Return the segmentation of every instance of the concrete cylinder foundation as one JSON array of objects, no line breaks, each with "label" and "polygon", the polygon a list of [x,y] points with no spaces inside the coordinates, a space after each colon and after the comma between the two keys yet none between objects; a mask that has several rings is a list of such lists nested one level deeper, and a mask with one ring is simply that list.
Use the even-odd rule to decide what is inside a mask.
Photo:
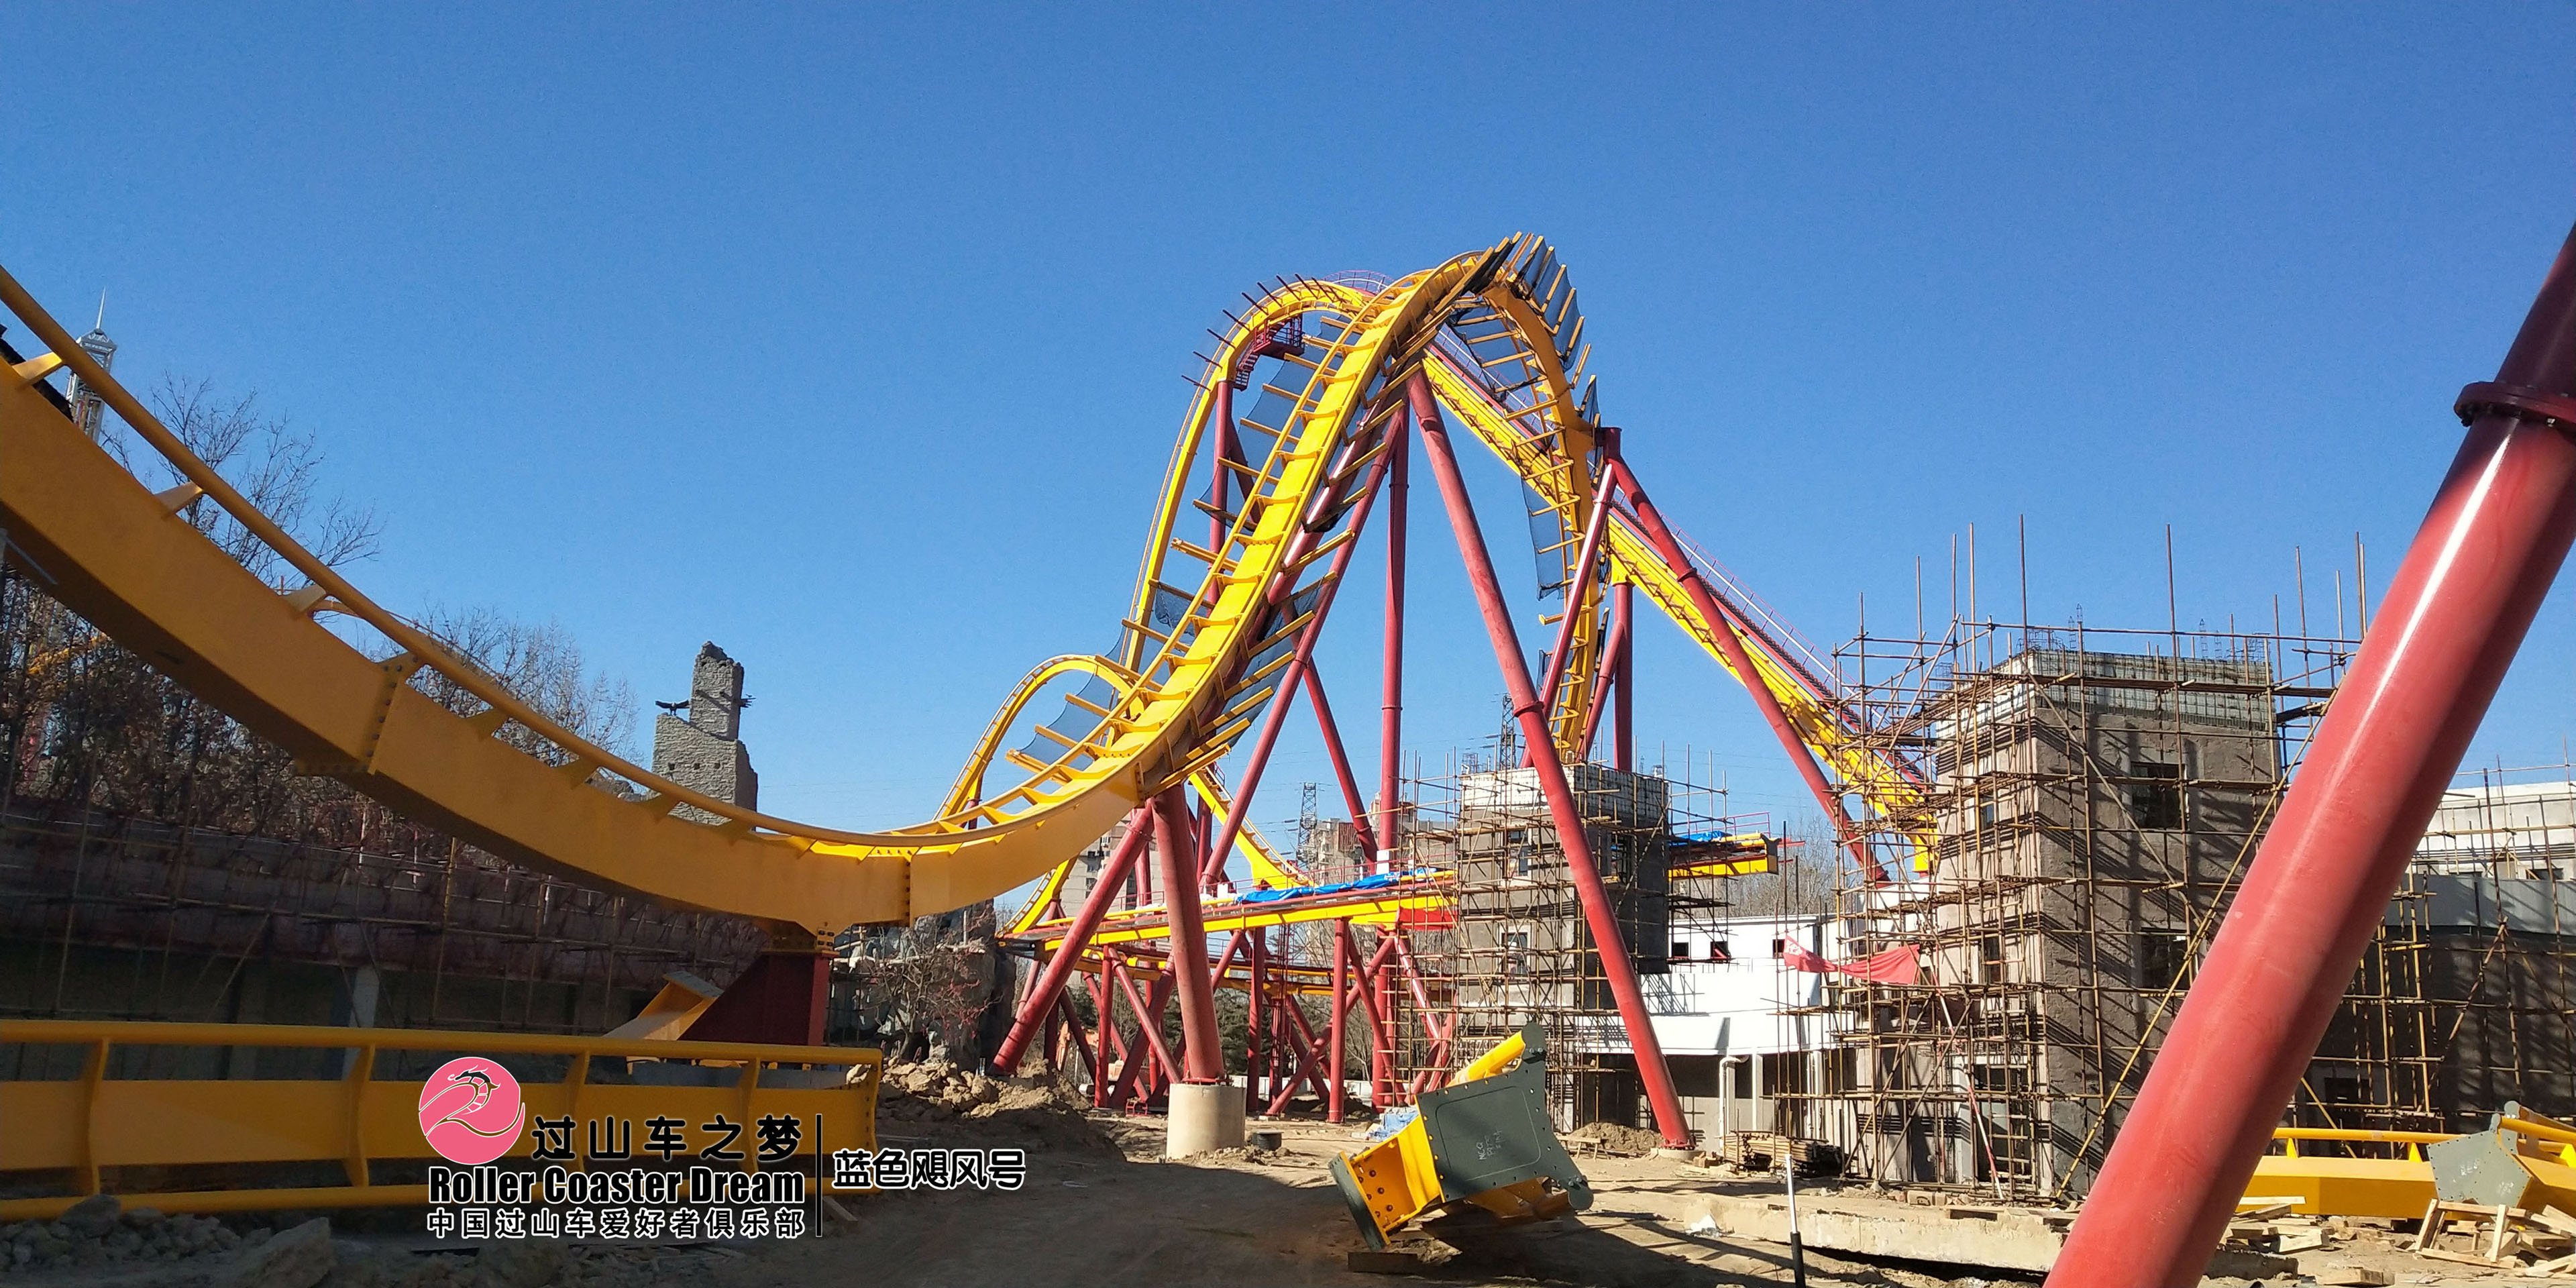
[{"label": "concrete cylinder foundation", "polygon": [[1244,1142],[1245,1119],[1244,1092],[1229,1083],[1181,1083],[1170,1087],[1167,1137],[1165,1157],[1178,1158],[1222,1148],[1240,1147]]}]

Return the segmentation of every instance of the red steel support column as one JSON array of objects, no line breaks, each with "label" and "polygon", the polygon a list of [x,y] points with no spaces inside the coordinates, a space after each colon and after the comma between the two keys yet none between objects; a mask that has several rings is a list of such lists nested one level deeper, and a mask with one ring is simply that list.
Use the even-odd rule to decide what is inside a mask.
[{"label": "red steel support column", "polygon": [[2057,1288],[2139,1288],[2197,1283],[2421,836],[2576,535],[2576,262],[2576,233],[2569,234],[2494,382],[2468,386],[2456,408],[2471,428],[2385,595],[2370,632],[2312,738],[2306,755],[2049,1278]]},{"label": "red steel support column", "polygon": [[1094,1108],[1106,1107],[1111,1088],[1111,1081],[1107,1075],[1112,1058],[1123,1050],[1123,1044],[1117,1031],[1113,1006],[1113,998],[1108,985],[1108,973],[1104,956],[1103,970],[1090,981],[1095,1001],[1095,1014],[1098,1021],[1094,1084]]},{"label": "red steel support column", "polygon": [[1402,1103],[1398,1090],[1397,1046],[1399,1031],[1397,1024],[1391,941],[1384,941],[1372,959],[1369,979],[1372,999],[1371,1016],[1375,1025],[1373,1063],[1379,1078],[1372,1091],[1373,1105],[1380,1108]]},{"label": "red steel support column", "polygon": [[1170,968],[1180,1005],[1184,1040],[1182,1080],[1197,1083],[1223,1082],[1225,1077],[1199,898],[1200,885],[1184,787],[1175,786],[1155,796],[1157,856],[1163,869]]},{"label": "red steel support column", "polygon": [[1633,640],[1634,584],[1623,580],[1616,584],[1614,595],[1615,624],[1612,661],[1614,668],[1613,767],[1624,772],[1634,772],[1635,742],[1633,723]]},{"label": "red steel support column", "polygon": [[1390,426],[1385,487],[1388,500],[1388,523],[1382,694],[1380,781],[1375,872],[1393,871],[1396,861],[1401,762],[1401,726],[1406,588],[1408,464],[1411,416],[1409,407],[1397,411]]},{"label": "red steel support column", "polygon": [[[1547,724],[1469,496],[1426,382],[1416,373],[1408,391],[1422,441],[1447,508],[1470,583],[1476,592],[1496,659],[1548,805],[1578,898],[1627,1032],[1659,1133],[1670,1146],[1687,1148],[1692,1140],[1615,914],[1589,847],[1584,821]],[[1732,639],[1721,623],[1718,634]],[[1757,689],[1760,679],[1747,672]]]},{"label": "red steel support column", "polygon": [[[1068,995],[1060,994],[1056,1008],[1065,1039],[1065,1049],[1078,1057],[1097,1087],[1099,1080],[1099,1066],[1094,1063],[1085,1033]],[[1064,1072],[1063,1066],[1059,1066],[1058,1072]]]},{"label": "red steel support column", "polygon": [[1339,1123],[1344,1119],[1346,1094],[1344,1081],[1346,1014],[1350,1001],[1347,993],[1350,959],[1349,922],[1344,919],[1336,922],[1333,949],[1332,978],[1332,1008],[1329,1021],[1329,1087],[1325,1105],[1328,1122]]},{"label": "red steel support column", "polygon": [[[1193,790],[1193,838],[1203,847],[1212,841],[1211,808],[1205,799],[1196,799]],[[1222,872],[1222,865],[1212,865],[1209,854],[1203,849],[1192,856],[1192,867],[1204,874],[1212,870]],[[1201,881],[1203,893],[1213,888],[1213,879]]]},{"label": "red steel support column", "polygon": [[1052,1006],[1074,970],[1091,937],[1115,901],[1127,875],[1153,832],[1146,809],[1128,815],[1128,830],[1113,849],[1054,954],[1040,972],[1011,1029],[994,1056],[993,1068],[1010,1077],[1039,1022]]},{"label": "red steel support column", "polygon": [[1260,1104],[1261,1068],[1265,1020],[1264,993],[1266,929],[1251,928],[1246,946],[1247,968],[1247,1042],[1245,1068],[1245,1102],[1247,1115],[1257,1114]]},{"label": "red steel support column", "polygon": [[1330,1097],[1322,1083],[1316,1042],[1301,1013],[1291,1004],[1278,1008],[1280,1042],[1277,1049],[1284,1054],[1275,1097],[1268,1102],[1267,1113],[1275,1117],[1287,1111],[1301,1082],[1314,1087],[1321,1102],[1329,1102]]},{"label": "red steel support column", "polygon": [[[1172,1068],[1161,1040],[1161,1016],[1173,990],[1169,975],[1157,975],[1147,991],[1142,1010],[1136,1011],[1140,1033],[1137,1041],[1129,1045],[1121,1034],[1120,1045],[1122,1064],[1120,1079],[1112,1089],[1107,1107],[1126,1111],[1132,1097],[1138,1107],[1130,1112],[1142,1112],[1144,1102],[1152,1100],[1160,1084],[1160,1074]],[[1138,1004],[1133,1000],[1132,985],[1122,975],[1120,983],[1127,984],[1132,1007]],[[1118,970],[1124,970],[1123,958]]]},{"label": "red steel support column", "polygon": [[1383,848],[1382,843],[1373,846],[1374,830],[1367,823],[1368,812],[1359,793],[1346,751],[1319,675],[1319,668],[1309,656],[1303,663],[1303,682],[1318,722],[1319,732],[1360,841],[1364,846]]},{"label": "red steel support column", "polygon": [[1584,602],[1609,512],[1611,496],[1608,470],[1598,482],[1592,509],[1581,538],[1575,576],[1566,588],[1567,609],[1560,619],[1557,635],[1548,653],[1549,667],[1539,693],[1541,705],[1552,713],[1565,671],[1565,653],[1570,647],[1581,613],[1598,607]]},{"label": "red steel support column", "polygon": [[1622,677],[1620,662],[1628,654],[1631,617],[1618,611],[1620,602],[1614,598],[1614,610],[1585,720],[1583,739],[1586,757],[1590,759],[1605,710],[1615,713],[1617,706],[1611,696],[1619,690]]},{"label": "red steel support column", "polygon": [[[1234,793],[1231,807],[1209,846],[1208,868],[1203,875],[1211,882],[1217,879],[1249,812],[1250,804],[1300,681],[1298,671],[1311,663],[1313,650],[1358,542],[1355,537],[1337,549],[1308,625],[1300,634],[1292,655],[1278,679],[1271,705]],[[1363,531],[1388,465],[1383,454],[1362,486],[1365,490],[1351,512],[1349,523],[1354,534]],[[1365,833],[1365,824],[1355,818],[1355,828]]]},{"label": "red steel support column", "polygon": [[1884,885],[1888,879],[1885,870],[1851,826],[1840,795],[1824,776],[1816,757],[1792,724],[1709,589],[1623,459],[1615,455],[1615,437],[1608,458],[1644,532],[1684,588],[1723,656],[1736,674],[1836,830],[1839,841],[1848,846],[1872,885]]},{"label": "red steel support column", "polygon": [[[1392,1031],[1387,1015],[1393,1005],[1382,996],[1386,987],[1381,973],[1392,956],[1392,943],[1382,935],[1378,949],[1361,965],[1353,983],[1353,995],[1357,998],[1369,1027],[1371,1048],[1370,1063],[1371,1072],[1370,1107],[1382,1110],[1391,1103],[1385,1092],[1392,1079]],[[1356,939],[1351,937],[1352,956],[1358,959]],[[1342,922],[1345,934],[1349,936],[1349,922]]]}]

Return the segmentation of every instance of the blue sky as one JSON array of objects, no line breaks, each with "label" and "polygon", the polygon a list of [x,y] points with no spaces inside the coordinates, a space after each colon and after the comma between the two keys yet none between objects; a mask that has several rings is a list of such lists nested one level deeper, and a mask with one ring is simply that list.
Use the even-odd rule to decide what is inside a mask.
[{"label": "blue sky", "polygon": [[[0,261],[70,321],[105,291],[129,382],[176,373],[248,392],[323,437],[333,486],[383,517],[386,549],[359,577],[395,608],[477,605],[563,625],[642,698],[678,698],[695,645],[714,638],[750,668],[750,737],[770,810],[846,826],[895,825],[924,815],[1007,686],[1033,661],[1111,638],[1205,328],[1239,291],[1276,272],[1407,271],[1524,229],[1554,238],[1581,288],[1606,410],[1669,515],[1821,642],[1849,635],[1863,593],[1881,622],[1909,615],[1918,556],[1943,602],[1951,539],[1977,526],[1987,595],[2010,585],[2011,533],[2026,518],[2033,618],[2161,627],[2169,523],[2182,624],[2267,619],[2303,546],[2313,606],[2360,536],[2383,583],[2460,436],[2446,409],[2463,382],[2490,377],[2576,205],[2576,19],[2566,5],[2432,7],[1460,6],[647,9],[36,8],[14,14],[12,67]],[[1640,643],[1645,757],[1727,776],[1745,810],[1797,811],[1798,786],[1743,697],[1660,623]],[[1491,736],[1500,719],[1489,655],[1426,488],[1418,490],[1412,745],[1433,757]],[[2472,758],[2554,762],[2571,727],[2576,611],[2554,594]],[[1373,710],[1373,594],[1347,598],[1322,668],[1354,727]],[[1293,817],[1296,782],[1328,775],[1301,721],[1255,818]],[[1507,571],[1528,567],[1497,466],[1471,461]]]}]

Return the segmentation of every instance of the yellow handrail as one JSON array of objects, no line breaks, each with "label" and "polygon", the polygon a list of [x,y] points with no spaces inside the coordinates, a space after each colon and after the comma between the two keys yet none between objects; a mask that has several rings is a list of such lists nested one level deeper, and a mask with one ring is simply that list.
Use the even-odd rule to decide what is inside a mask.
[{"label": "yellow handrail", "polygon": [[[208,1212],[311,1207],[404,1205],[426,1202],[426,1186],[374,1183],[372,1161],[434,1157],[417,1121],[421,1082],[375,1078],[375,1060],[382,1050],[559,1056],[570,1061],[562,1082],[521,1086],[529,1117],[595,1114],[613,1117],[730,1115],[745,1127],[776,1113],[822,1129],[801,1137],[791,1155],[875,1147],[874,1110],[883,1057],[874,1049],[448,1031],[277,1025],[0,1019],[0,1043],[82,1048],[81,1077],[72,1080],[0,1079],[0,1172],[69,1171],[74,1194],[0,1200],[0,1221],[49,1218],[102,1189],[104,1168],[340,1161],[350,1181],[342,1186],[122,1193],[168,1212]],[[336,1079],[122,1079],[105,1076],[119,1046],[332,1049],[353,1052],[346,1074]],[[603,1084],[589,1079],[592,1059],[617,1057],[740,1066],[733,1086]],[[850,1067],[837,1087],[764,1085],[764,1066]],[[536,1146],[531,1133],[504,1156],[526,1157]],[[759,1154],[745,1149],[743,1167],[757,1169]]]}]

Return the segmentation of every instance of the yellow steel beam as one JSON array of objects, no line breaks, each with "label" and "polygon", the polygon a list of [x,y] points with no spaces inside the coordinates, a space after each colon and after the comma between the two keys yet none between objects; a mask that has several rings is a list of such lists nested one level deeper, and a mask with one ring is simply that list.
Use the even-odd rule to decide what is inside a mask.
[{"label": "yellow steel beam", "polygon": [[[1744,642],[1758,675],[1738,676],[1712,631],[1722,624],[1701,622],[1677,570],[1669,567],[1640,530],[1615,513],[1602,538],[1613,577],[1636,584],[1646,597],[1738,682],[1763,685],[1779,702],[1801,740],[1841,782],[1883,813],[1907,812],[1920,803],[1922,790],[1866,746],[1842,721],[1840,710],[1820,699],[1769,652],[1766,643],[1727,623]],[[1555,505],[1574,508],[1582,502],[1543,444],[1536,444],[1486,394],[1482,385],[1444,357],[1424,363],[1424,370],[1443,406],[1520,475],[1525,483]],[[1928,838],[1915,838],[1917,868],[1927,868],[1931,850]]]},{"label": "yellow steel beam", "polygon": [[2270,1156],[2262,1157],[2246,1189],[2247,1198],[2296,1198],[2295,1212],[2310,1215],[2368,1216],[2407,1219],[2420,1218],[2436,1194],[2432,1165],[2421,1160]]},{"label": "yellow steel beam", "polygon": [[[1434,888],[1412,893],[1389,893],[1361,899],[1308,905],[1245,905],[1233,900],[1209,902],[1202,911],[1206,930],[1210,934],[1345,919],[1361,924],[1392,924],[1403,910],[1447,910],[1455,898],[1445,882]],[[1167,931],[1159,917],[1147,921],[1133,914],[1103,922],[1087,942],[1098,945],[1165,939]],[[1046,934],[1045,947],[1050,951],[1062,945],[1061,936],[1048,923],[1039,923],[1030,933]],[[1154,909],[1146,909],[1143,916],[1152,917]]]},{"label": "yellow steel beam", "polygon": [[[695,1124],[721,1113],[747,1125],[774,1113],[823,1126],[801,1139],[797,1150],[873,1149],[875,1103],[883,1057],[871,1049],[312,1026],[0,1020],[0,1044],[81,1047],[84,1071],[78,1080],[0,1080],[0,1171],[68,1171],[77,1178],[73,1194],[0,1201],[0,1222],[51,1217],[101,1188],[101,1168],[342,1161],[351,1183],[342,1187],[127,1193],[165,1211],[207,1212],[272,1208],[404,1204],[424,1201],[423,1187],[372,1184],[373,1160],[434,1158],[417,1120],[422,1082],[373,1078],[375,1055],[396,1050],[570,1057],[570,1071],[561,1083],[522,1085],[528,1115],[641,1118],[674,1113]],[[354,1052],[348,1076],[330,1080],[110,1078],[105,1074],[117,1046],[335,1049]],[[604,1085],[586,1080],[593,1056],[731,1063],[741,1068],[735,1087]],[[763,1086],[764,1070],[783,1065],[855,1066],[855,1075],[839,1088]],[[527,1157],[536,1145],[530,1132],[506,1156]],[[744,1167],[755,1168],[757,1155],[747,1150]]]}]

